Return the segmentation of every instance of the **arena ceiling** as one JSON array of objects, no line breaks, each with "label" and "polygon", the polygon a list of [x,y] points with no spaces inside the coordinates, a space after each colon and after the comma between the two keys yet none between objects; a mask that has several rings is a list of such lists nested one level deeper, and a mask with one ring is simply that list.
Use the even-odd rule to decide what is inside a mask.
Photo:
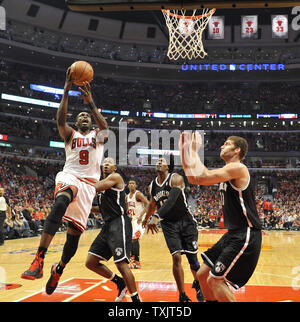
[{"label": "arena ceiling", "polygon": [[[256,8],[252,9],[218,9],[217,11],[218,15],[225,15],[225,23],[229,25],[239,25],[241,21],[239,16],[249,14],[247,15],[255,14],[259,14],[259,23],[264,24],[269,24],[271,21],[270,15],[274,13],[279,14],[289,14],[292,8],[265,8],[263,9]],[[161,25],[164,21],[163,17],[160,11],[124,11],[120,12],[89,12],[85,14],[129,22],[145,23]],[[35,2],[39,2],[69,11],[70,10],[66,5],[64,0],[35,0]]]},{"label": "arena ceiling", "polygon": [[[96,59],[95,68],[95,73],[106,77],[119,78],[131,78],[152,80],[159,79],[162,81],[166,80],[178,81],[251,81],[255,82],[259,79],[262,81],[295,81],[299,79],[299,69],[290,70],[283,75],[280,73],[273,73],[265,72],[257,74],[256,72],[248,73],[235,73],[229,72],[217,73],[201,72],[201,78],[199,72],[183,72],[178,67],[168,64],[141,64],[113,61],[109,63]],[[37,48],[33,50],[22,45],[7,46],[5,42],[0,43],[0,49],[1,55],[15,61],[32,62],[32,58],[35,57],[34,61],[36,65],[44,66],[48,66],[50,60],[53,67],[60,70],[69,65],[73,59],[70,55],[54,54],[47,53],[41,48]],[[152,24],[158,24],[161,29],[165,26],[162,22],[162,14],[158,11],[143,11],[123,12],[98,12],[93,14],[97,16],[131,22],[140,22]],[[275,9],[242,9],[220,10],[217,14],[224,15],[226,24],[235,24],[237,25],[241,23],[240,16],[243,14],[259,14],[259,23],[263,23],[262,19],[266,19],[266,23],[270,23],[270,13],[276,11],[276,13],[290,13],[291,8],[279,8]],[[64,0],[35,0],[35,3],[41,3],[53,6],[69,12]]]}]

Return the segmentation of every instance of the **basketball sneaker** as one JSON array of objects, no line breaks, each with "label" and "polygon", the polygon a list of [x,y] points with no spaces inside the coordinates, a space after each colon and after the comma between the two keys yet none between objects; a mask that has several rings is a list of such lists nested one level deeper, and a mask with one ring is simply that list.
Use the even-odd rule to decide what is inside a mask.
[{"label": "basketball sneaker", "polygon": [[58,265],[57,263],[56,263],[52,265],[51,270],[51,274],[49,279],[46,285],[46,293],[49,295],[51,295],[55,290],[58,284],[58,282],[62,274],[57,273],[56,269]]},{"label": "basketball sneaker", "polygon": [[115,300],[115,302],[121,302],[125,296],[127,291],[127,287],[123,279],[124,278],[120,278],[120,279],[117,284],[118,290],[118,294]]},{"label": "basketball sneaker", "polygon": [[141,269],[141,265],[139,261],[134,261],[133,266],[134,269]]},{"label": "basketball sneaker", "polygon": [[181,293],[179,298],[179,302],[192,302],[192,301],[185,293]]},{"label": "basketball sneaker", "polygon": [[196,297],[198,302],[204,302],[204,296],[203,296],[201,288],[199,282],[196,280],[194,280],[192,286],[192,288],[194,288],[196,292]]},{"label": "basketball sneaker", "polygon": [[43,272],[44,260],[40,255],[40,253],[36,253],[36,254],[35,258],[31,264],[30,268],[24,272],[23,273],[21,276],[21,278],[25,279],[32,280],[38,279],[43,277]]}]

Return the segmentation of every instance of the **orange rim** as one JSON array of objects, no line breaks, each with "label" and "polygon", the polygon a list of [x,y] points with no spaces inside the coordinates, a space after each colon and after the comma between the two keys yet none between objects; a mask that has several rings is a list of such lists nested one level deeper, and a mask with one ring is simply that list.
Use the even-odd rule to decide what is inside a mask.
[{"label": "orange rim", "polygon": [[195,20],[204,18],[209,16],[215,13],[216,9],[217,8],[214,8],[209,11],[209,12],[204,15],[192,16],[185,16],[172,13],[169,11],[165,9],[160,10],[170,16],[180,19],[191,19]]}]

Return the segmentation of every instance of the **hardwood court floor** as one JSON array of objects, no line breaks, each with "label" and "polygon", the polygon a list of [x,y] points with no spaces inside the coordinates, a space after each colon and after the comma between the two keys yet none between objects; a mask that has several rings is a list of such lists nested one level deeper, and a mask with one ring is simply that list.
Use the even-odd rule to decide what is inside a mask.
[{"label": "hardwood court floor", "polygon": [[[4,246],[0,246],[0,302],[28,301],[33,302],[60,302],[65,301],[72,302],[97,302],[114,301],[116,294],[116,288],[113,283],[88,270],[84,265],[89,247],[99,230],[91,230],[84,232],[81,238],[78,251],[66,268],[56,291],[50,297],[43,291],[49,276],[51,265],[60,259],[65,238],[65,233],[59,233],[54,237],[53,242],[48,251],[45,261],[43,278],[33,281],[25,280],[20,278],[21,273],[28,268],[34,257],[40,237],[11,240],[6,241]],[[268,302],[285,301],[291,301],[300,302],[300,254],[299,250],[300,240],[300,232],[294,231],[268,231],[263,233],[263,244],[262,251],[257,268],[247,285],[235,293],[238,301]],[[140,241],[141,247],[141,260],[142,268],[133,271],[142,300],[146,302],[157,302],[161,301],[178,302],[178,294],[172,274],[171,257],[166,246],[163,235],[160,231],[157,235],[145,234]],[[200,253],[205,250],[217,241],[226,230],[199,230],[199,260],[202,264]],[[193,279],[186,259],[183,255],[183,263],[185,275],[186,292],[196,302],[194,291],[191,287]],[[106,265],[116,273],[116,267],[111,259]],[[128,295],[123,301],[130,301]]]}]

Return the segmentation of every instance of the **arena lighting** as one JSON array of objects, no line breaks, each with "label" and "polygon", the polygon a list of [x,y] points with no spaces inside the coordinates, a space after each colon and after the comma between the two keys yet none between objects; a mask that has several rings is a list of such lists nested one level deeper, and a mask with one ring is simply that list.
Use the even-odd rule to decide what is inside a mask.
[{"label": "arena lighting", "polygon": [[100,109],[100,112],[103,113],[115,114],[119,114],[119,111],[114,110]]},{"label": "arena lighting", "polygon": [[[193,114],[181,114],[158,112],[136,112],[112,110],[108,109],[103,109],[99,108],[98,110],[102,113],[126,116],[137,116],[158,118],[185,119],[248,119],[255,118],[255,115],[249,114],[207,114],[203,113]],[[1,95],[1,99],[6,100],[35,105],[57,108],[59,107],[60,103],[18,96],[2,93]],[[279,114],[256,114],[256,118],[268,118],[272,117],[284,119],[297,119],[299,114],[285,113],[281,113]],[[129,115],[133,113],[135,115]]]},{"label": "arena lighting", "polygon": [[54,108],[58,108],[60,104],[61,103],[52,102],[43,100],[35,99],[19,96],[12,95],[3,93],[1,95],[1,99],[18,102],[23,103],[25,103],[35,105],[50,107]]},{"label": "arena lighting", "polygon": [[136,152],[141,155],[169,155],[171,154],[179,156],[180,155],[180,151],[178,150],[163,150],[155,149],[139,148]]},{"label": "arena lighting", "polygon": [[288,119],[296,119],[298,118],[298,114],[288,113],[284,113],[282,114],[257,114],[257,118],[271,118]]},{"label": "arena lighting", "polygon": [[52,141],[50,141],[49,144],[50,147],[63,148],[65,148],[65,146],[64,142]]},{"label": "arena lighting", "polygon": [[8,143],[4,143],[0,142],[0,146],[7,147],[12,147],[12,145]]},{"label": "arena lighting", "polygon": [[226,119],[231,118],[252,118],[252,115],[250,114],[218,114],[218,118],[228,118]]},{"label": "arena lighting", "polygon": [[296,114],[280,114],[279,118],[282,119],[291,119],[298,118],[298,115]]},{"label": "arena lighting", "polygon": [[154,113],[148,112],[142,112],[142,117],[166,118],[190,119],[213,119],[222,118],[220,119],[229,118],[248,118],[246,119],[252,118],[252,114],[204,114],[206,113],[198,114],[176,114],[172,113],[152,112]]},{"label": "arena lighting", "polygon": [[[32,84],[30,84],[30,89],[37,91],[44,92],[44,93],[48,93],[56,95],[63,95],[64,91],[64,89],[59,88],[55,88],[42,85]],[[82,94],[78,91],[74,91],[73,90],[69,91],[69,96],[77,96]]]},{"label": "arena lighting", "polygon": [[123,116],[129,116],[130,115],[130,111],[120,111],[120,115]]}]

